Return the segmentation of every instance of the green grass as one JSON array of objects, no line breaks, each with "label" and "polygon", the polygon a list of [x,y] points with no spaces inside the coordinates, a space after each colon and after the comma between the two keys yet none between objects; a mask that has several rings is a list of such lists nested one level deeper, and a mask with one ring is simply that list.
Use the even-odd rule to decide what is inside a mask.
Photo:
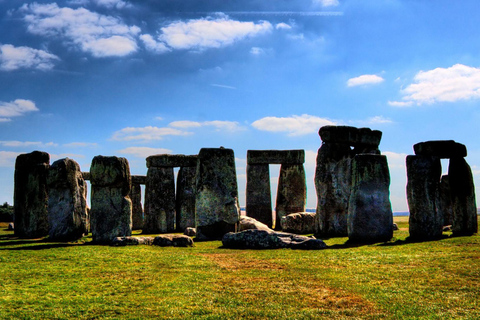
[{"label": "green grass", "polygon": [[480,319],[480,236],[447,238],[437,241],[413,243],[404,240],[408,235],[407,218],[395,218],[400,228],[390,243],[361,246],[349,246],[344,238],[325,240],[331,248],[319,251],[271,250],[222,250],[220,241],[196,243],[195,248],[164,248],[148,246],[114,247],[91,245],[89,236],[75,243],[54,243],[43,240],[22,240],[14,238],[12,232],[6,230],[6,224],[0,224],[0,319],[267,319],[349,319],[353,318],[370,319]]}]

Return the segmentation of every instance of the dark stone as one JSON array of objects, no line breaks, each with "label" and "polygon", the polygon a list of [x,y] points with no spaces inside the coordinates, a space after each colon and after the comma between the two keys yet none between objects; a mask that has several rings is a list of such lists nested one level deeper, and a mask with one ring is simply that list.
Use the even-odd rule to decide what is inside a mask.
[{"label": "dark stone", "polygon": [[66,241],[79,239],[88,232],[87,225],[88,217],[86,199],[86,184],[78,163],[71,159],[67,158],[55,161],[50,167],[48,171],[47,181],[49,198],[48,203],[49,225],[50,225],[49,238],[53,240],[64,240]]},{"label": "dark stone", "polygon": [[416,239],[432,239],[442,237],[443,217],[436,207],[436,205],[441,174],[441,167],[440,158],[428,156],[415,156],[411,155],[406,157],[407,175],[407,199],[410,213],[409,220],[409,227],[410,237]]},{"label": "dark stone", "polygon": [[132,204],[129,195],[131,187],[130,171],[128,162],[126,158],[97,156],[94,157],[90,168],[92,189],[91,196],[91,220],[92,238],[95,243],[103,243],[110,244],[112,240],[117,237],[122,237],[131,236],[132,226]]},{"label": "dark stone", "polygon": [[144,218],[143,214],[143,210],[141,200],[142,199],[141,188],[140,184],[137,183],[133,183],[134,179],[132,177],[132,187],[131,191],[130,196],[132,203],[132,229],[134,230],[138,230],[143,228]]},{"label": "dark stone", "polygon": [[389,241],[393,235],[393,217],[389,195],[390,176],[386,157],[381,155],[361,154],[355,156],[352,162],[352,189],[349,201],[348,214],[348,232],[349,242],[369,243]]},{"label": "dark stone", "polygon": [[313,250],[324,249],[328,246],[323,241],[312,237],[307,237],[293,234],[263,230],[257,230],[251,229],[236,233],[233,232],[225,234],[222,240],[223,247],[234,249],[278,249],[282,248],[301,249]]},{"label": "dark stone", "polygon": [[452,232],[454,236],[472,235],[478,231],[477,213],[475,192],[475,188],[471,169],[465,159],[460,157],[450,159],[448,171],[452,201],[453,213],[453,219]]},{"label": "dark stone", "polygon": [[83,179],[87,181],[91,180],[90,179],[90,172],[82,172]]},{"label": "dark stone", "polygon": [[319,129],[319,134],[323,142],[328,142],[346,144],[350,146],[369,146],[371,150],[371,148],[376,149],[380,142],[382,136],[382,132],[377,130],[372,130],[368,128],[359,128],[347,126],[324,126]]},{"label": "dark stone", "polygon": [[303,164],[305,161],[305,154],[304,150],[247,150],[247,164],[251,165],[274,164]]},{"label": "dark stone", "polygon": [[181,167],[178,172],[177,181],[176,204],[176,227],[179,232],[184,230],[189,227],[195,227],[195,181],[196,167]]},{"label": "dark stone", "polygon": [[351,189],[351,163],[353,155],[349,146],[345,144],[325,143],[318,149],[315,177],[315,184],[317,196],[317,202],[315,232],[316,236],[321,237],[347,237],[347,219],[349,200]]},{"label": "dark stone", "polygon": [[173,167],[150,167],[147,172],[147,178],[145,190],[144,222],[143,233],[147,234],[171,232],[175,231],[175,184],[174,171]]},{"label": "dark stone", "polygon": [[398,225],[395,223],[393,223],[393,231],[398,231],[399,229]]},{"label": "dark stone", "polygon": [[281,220],[282,230],[284,231],[297,234],[310,234],[315,232],[315,228],[316,214],[309,212],[299,212],[297,213],[293,213],[286,216]]},{"label": "dark stone", "polygon": [[154,237],[135,237],[129,236],[127,237],[118,237],[114,238],[111,244],[113,246],[120,246],[139,245],[152,245],[154,241]]},{"label": "dark stone", "polygon": [[267,164],[255,165],[247,164],[246,191],[246,211],[247,215],[263,223],[269,227],[273,227],[273,215],[272,208],[270,184],[269,165]]},{"label": "dark stone", "polygon": [[196,235],[196,229],[192,227],[187,227],[184,232],[184,235],[191,237],[197,236]]},{"label": "dark stone", "polygon": [[162,154],[160,155],[154,155],[147,157],[146,162],[147,164],[147,168],[154,167],[196,167],[197,157],[196,155],[178,155]]},{"label": "dark stone", "polygon": [[14,223],[9,223],[7,229],[9,231],[14,231]]},{"label": "dark stone", "polygon": [[443,175],[441,178],[437,194],[438,195],[436,203],[436,208],[439,215],[443,217],[443,225],[453,225],[453,208],[452,199],[449,180],[448,175]]},{"label": "dark stone", "polygon": [[140,175],[133,175],[131,176],[132,184],[146,185],[146,176]]},{"label": "dark stone", "polygon": [[184,235],[162,235],[154,238],[153,243],[153,245],[158,246],[165,247],[169,246],[178,247],[193,247],[194,245],[193,239],[188,236]]},{"label": "dark stone", "polygon": [[49,165],[50,155],[45,152],[35,151],[31,153],[19,155],[16,159],[14,181],[14,211],[15,235],[24,238],[36,238],[48,235],[49,230],[48,217],[48,203],[47,176]]},{"label": "dark stone", "polygon": [[467,156],[467,150],[465,145],[456,142],[452,140],[438,140],[436,141],[430,141],[418,143],[413,146],[415,155],[432,156],[443,158],[461,158]]},{"label": "dark stone", "polygon": [[280,170],[276,203],[276,218],[275,229],[281,229],[281,221],[283,217],[291,213],[301,212],[305,211],[306,199],[306,183],[305,172],[303,164],[282,164]]},{"label": "dark stone", "polygon": [[234,152],[230,149],[220,148],[202,148],[199,153],[198,158],[196,174],[196,221],[197,239],[205,240],[210,239],[221,239],[225,233],[235,231],[235,229],[240,217],[240,208],[238,200],[238,191],[236,173]]}]

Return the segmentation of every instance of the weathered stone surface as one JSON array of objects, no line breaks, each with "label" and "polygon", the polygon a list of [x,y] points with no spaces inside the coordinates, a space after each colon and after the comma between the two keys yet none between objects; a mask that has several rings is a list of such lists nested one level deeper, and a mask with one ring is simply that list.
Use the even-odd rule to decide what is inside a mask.
[{"label": "weathered stone surface", "polygon": [[152,245],[154,241],[154,237],[135,237],[129,236],[127,237],[118,237],[114,238],[111,244],[113,246],[119,246],[138,245]]},{"label": "weathered stone surface", "polygon": [[154,155],[147,157],[146,161],[147,165],[147,168],[154,167],[196,167],[197,157],[196,155],[180,155],[162,154],[160,155]]},{"label": "weathered stone surface", "polygon": [[192,227],[187,227],[184,232],[184,235],[191,237],[197,236],[196,235],[196,229]]},{"label": "weathered stone surface", "polygon": [[438,189],[436,203],[436,208],[439,216],[443,216],[443,225],[445,226],[453,224],[453,207],[449,180],[448,175],[442,175]]},{"label": "weathered stone surface", "polygon": [[409,220],[409,227],[410,237],[416,239],[429,239],[441,237],[443,224],[443,217],[436,207],[436,205],[441,174],[441,167],[440,158],[428,156],[412,156],[407,156],[406,162],[407,170],[407,199],[410,213]]},{"label": "weathered stone surface", "polygon": [[236,175],[234,152],[230,149],[220,148],[204,148],[199,151],[196,174],[196,221],[197,239],[203,240],[212,239],[221,239],[225,233],[234,231],[240,217],[240,208],[238,200],[238,191]]},{"label": "weathered stone surface", "polygon": [[238,231],[251,230],[249,229],[264,230],[273,231],[273,230],[263,223],[251,217],[245,216],[241,216],[239,224]]},{"label": "weathered stone surface", "polygon": [[251,229],[236,233],[232,232],[225,234],[222,240],[223,247],[235,249],[277,249],[281,248],[302,249],[314,250],[323,249],[327,247],[323,241],[312,237],[308,237],[287,233],[264,230],[259,230]]},{"label": "weathered stone surface", "polygon": [[360,154],[355,156],[352,162],[352,189],[349,201],[348,216],[348,236],[350,241],[367,243],[389,241],[393,235],[393,217],[389,195],[390,176],[386,157],[381,155]]},{"label": "weathered stone surface", "polygon": [[91,196],[91,225],[93,241],[97,243],[103,243],[110,244],[114,238],[119,237],[131,236],[132,224],[132,204],[129,195],[131,187],[130,171],[128,162],[126,158],[97,156],[94,157],[90,168],[92,189]]},{"label": "weathered stone surface", "polygon": [[317,196],[317,205],[316,214],[315,233],[317,237],[343,237],[347,236],[347,219],[349,199],[351,191],[351,163],[353,155],[349,146],[345,144],[325,143],[318,149],[315,179],[315,184]]},{"label": "weathered stone surface", "polygon": [[134,179],[132,177],[132,187],[131,191],[130,196],[132,203],[132,229],[134,230],[138,230],[143,228],[144,218],[143,214],[143,210],[141,200],[142,199],[141,188],[140,184],[137,183],[133,183]]},{"label": "weathered stone surface", "polygon": [[274,164],[303,164],[305,161],[305,154],[304,150],[247,150],[247,164],[251,165]]},{"label": "weathered stone surface", "polygon": [[147,172],[147,178],[145,190],[144,222],[143,233],[147,234],[171,232],[175,231],[175,189],[174,172],[173,167],[150,167]]},{"label": "weathered stone surface", "polygon": [[448,171],[452,201],[453,213],[453,219],[452,232],[454,236],[471,235],[478,231],[477,212],[475,196],[475,188],[472,173],[470,167],[464,158],[452,158],[450,161]]},{"label": "weathered stone surface", "polygon": [[48,153],[37,151],[31,153],[19,155],[16,159],[14,181],[14,211],[15,235],[19,237],[30,238],[34,238],[46,236],[49,232],[48,215],[48,210],[47,175],[50,157]]},{"label": "weathered stone surface", "polygon": [[49,168],[47,177],[48,197],[49,236],[51,240],[73,240],[78,239],[88,232],[87,225],[88,217],[86,199],[86,184],[78,163],[71,159],[67,158],[55,161]]},{"label": "weathered stone surface", "polygon": [[269,165],[265,164],[255,165],[247,164],[246,191],[246,209],[247,215],[263,223],[269,227],[273,227],[273,217],[271,195],[270,184]]},{"label": "weathered stone surface", "polygon": [[306,183],[305,172],[303,164],[300,165],[294,164],[295,165],[287,164],[285,165],[281,165],[277,190],[276,209],[276,218],[275,229],[281,229],[281,219],[285,216],[291,213],[301,212],[305,211],[306,199]]},{"label": "weathered stone surface", "polygon": [[82,176],[84,180],[89,181],[90,179],[90,172],[82,172]]},{"label": "weathered stone surface", "polygon": [[297,213],[293,213],[283,217],[281,223],[283,231],[298,234],[307,234],[314,233],[315,231],[316,214],[309,212],[299,212]]},{"label": "weathered stone surface", "polygon": [[434,156],[441,158],[450,158],[467,157],[467,150],[465,145],[456,142],[452,140],[437,140],[435,141],[429,141],[418,143],[413,146],[415,155]]},{"label": "weathered stone surface", "polygon": [[319,134],[323,142],[329,142],[345,144],[356,147],[359,146],[368,146],[376,148],[379,144],[382,136],[382,132],[377,130],[372,130],[368,128],[359,128],[347,126],[324,126],[319,129]]},{"label": "weathered stone surface", "polygon": [[133,175],[131,176],[132,184],[146,185],[146,176],[140,175]]},{"label": "weathered stone surface", "polygon": [[176,227],[179,232],[184,230],[189,227],[195,227],[195,181],[196,167],[181,167],[178,173],[177,178],[176,207]]},{"label": "weathered stone surface", "polygon": [[153,245],[164,247],[170,246],[179,247],[193,247],[194,245],[193,239],[188,236],[184,235],[162,235],[154,238]]}]

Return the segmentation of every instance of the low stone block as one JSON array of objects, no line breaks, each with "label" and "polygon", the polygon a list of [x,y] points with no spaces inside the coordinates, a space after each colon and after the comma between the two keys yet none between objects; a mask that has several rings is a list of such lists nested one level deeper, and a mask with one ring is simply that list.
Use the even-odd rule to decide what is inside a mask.
[{"label": "low stone block", "polygon": [[196,229],[192,227],[187,227],[184,232],[184,235],[191,237],[197,236],[196,235]]},{"label": "low stone block", "polygon": [[293,213],[283,217],[281,223],[283,231],[298,234],[310,234],[315,232],[315,226],[316,214],[309,212],[299,212],[297,213]]},{"label": "low stone block", "polygon": [[272,164],[303,164],[305,161],[305,154],[304,150],[247,150],[247,164],[253,165]]},{"label": "low stone block", "polygon": [[456,142],[452,140],[437,140],[435,141],[429,141],[418,143],[413,146],[415,155],[434,156],[441,158],[467,157],[467,150],[465,145]]},{"label": "low stone block", "polygon": [[162,235],[154,238],[153,245],[158,246],[165,247],[169,246],[178,247],[193,247],[194,245],[193,239],[188,236],[184,235]]},{"label": "low stone block", "polygon": [[147,168],[154,167],[196,167],[197,157],[196,155],[180,155],[162,154],[160,155],[154,155],[147,157],[146,162]]},{"label": "low stone block", "polygon": [[120,246],[139,245],[152,245],[154,241],[154,237],[135,237],[129,236],[127,237],[118,237],[114,238],[111,244],[113,246]]},{"label": "low stone block", "polygon": [[249,229],[264,230],[273,231],[272,229],[267,226],[267,225],[253,218],[245,216],[242,216],[240,219],[238,231],[251,230]]}]

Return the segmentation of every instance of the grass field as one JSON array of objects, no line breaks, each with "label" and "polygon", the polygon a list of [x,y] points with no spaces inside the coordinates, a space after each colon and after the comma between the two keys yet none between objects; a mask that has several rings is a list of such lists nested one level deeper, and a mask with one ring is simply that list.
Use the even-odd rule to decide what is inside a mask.
[{"label": "grass field", "polygon": [[91,245],[88,237],[74,243],[53,243],[42,240],[21,240],[14,238],[11,231],[6,231],[6,224],[0,224],[0,319],[281,319],[345,319],[349,318],[374,319],[480,319],[480,236],[451,238],[447,233],[446,238],[438,241],[412,243],[405,240],[408,235],[408,217],[395,217],[400,230],[394,232],[394,239],[389,243],[360,246],[348,246],[345,238],[325,240],[330,248],[321,251],[269,250],[223,250],[219,241],[197,243],[194,248],[164,248],[148,246],[114,247]]}]

